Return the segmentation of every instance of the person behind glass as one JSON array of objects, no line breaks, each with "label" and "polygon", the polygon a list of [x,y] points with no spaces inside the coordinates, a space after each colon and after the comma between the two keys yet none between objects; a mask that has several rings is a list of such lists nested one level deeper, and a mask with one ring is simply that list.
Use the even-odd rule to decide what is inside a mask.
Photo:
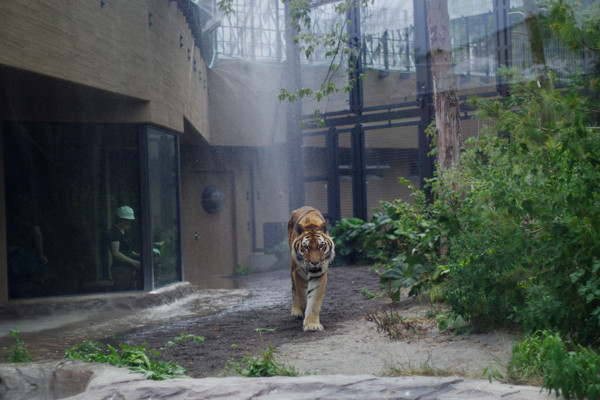
[{"label": "person behind glass", "polygon": [[141,275],[141,264],[139,260],[139,254],[133,251],[128,235],[128,231],[131,226],[132,221],[135,220],[133,208],[126,206],[122,206],[116,210],[117,221],[111,228],[108,233],[108,239],[110,251],[113,257],[113,261],[111,269],[115,287],[116,290],[138,289],[138,285]]}]

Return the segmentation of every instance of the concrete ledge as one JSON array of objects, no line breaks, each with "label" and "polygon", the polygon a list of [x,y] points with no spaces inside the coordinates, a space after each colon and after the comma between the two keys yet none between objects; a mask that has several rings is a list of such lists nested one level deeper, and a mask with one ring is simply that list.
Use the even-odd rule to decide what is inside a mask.
[{"label": "concrete ledge", "polygon": [[[176,379],[161,381],[144,380],[143,375],[101,364],[85,364],[74,360],[40,364],[24,364],[16,367],[0,364],[0,397],[36,399],[49,398],[67,398],[72,400],[119,399],[138,400],[156,398],[172,400],[225,398],[243,400],[248,399],[285,399],[289,400],[330,399],[403,399],[407,400],[428,399],[526,400],[555,398],[538,387],[513,385],[496,382],[491,383],[486,379],[469,379],[458,377],[423,377],[419,376],[397,377],[379,377],[371,375],[335,375],[288,377],[254,378],[230,377],[226,378]],[[42,397],[47,394],[53,397]]]},{"label": "concrete ledge", "polygon": [[0,319],[7,320],[17,320],[23,318],[28,318],[46,316],[83,310],[129,310],[146,308],[170,303],[193,294],[195,290],[189,282],[178,282],[150,292],[143,291],[116,293],[109,293],[56,297],[16,300],[11,300],[0,304]]}]

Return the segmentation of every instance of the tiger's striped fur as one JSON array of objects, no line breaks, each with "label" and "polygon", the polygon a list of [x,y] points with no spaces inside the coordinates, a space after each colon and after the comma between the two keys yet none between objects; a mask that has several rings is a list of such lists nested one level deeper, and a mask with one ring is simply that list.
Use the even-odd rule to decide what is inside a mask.
[{"label": "tiger's striped fur", "polygon": [[334,244],[327,232],[327,222],[317,209],[306,206],[293,211],[288,222],[288,238],[290,250],[292,290],[292,309],[291,314],[295,317],[304,318],[303,327],[304,331],[322,331],[323,327],[320,322],[319,317],[327,279],[327,270],[335,255]]}]

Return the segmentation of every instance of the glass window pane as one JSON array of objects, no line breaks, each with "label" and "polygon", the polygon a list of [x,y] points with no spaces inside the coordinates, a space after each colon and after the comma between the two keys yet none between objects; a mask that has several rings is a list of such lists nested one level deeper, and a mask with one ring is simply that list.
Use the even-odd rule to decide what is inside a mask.
[{"label": "glass window pane", "polygon": [[138,129],[133,126],[78,124],[22,123],[7,123],[3,125],[7,246],[8,250],[9,297],[20,298],[137,289],[141,289],[141,272],[133,266],[120,270],[109,250],[108,230],[119,222],[115,212],[120,206],[127,205],[133,209],[135,217],[124,231],[128,237],[131,251],[139,252],[141,248],[139,216],[140,205]]},{"label": "glass window pane", "polygon": [[181,280],[180,247],[178,229],[179,225],[178,212],[178,166],[176,137],[150,128],[148,135],[148,166],[152,231],[154,281],[157,288]]}]

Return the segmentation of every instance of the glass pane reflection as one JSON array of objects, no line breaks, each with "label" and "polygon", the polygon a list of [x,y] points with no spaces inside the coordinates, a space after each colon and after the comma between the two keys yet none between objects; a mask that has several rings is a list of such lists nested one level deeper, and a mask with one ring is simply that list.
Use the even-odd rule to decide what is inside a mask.
[{"label": "glass pane reflection", "polygon": [[178,166],[176,137],[151,128],[148,133],[148,163],[150,198],[150,206],[152,229],[152,242],[154,278],[154,283],[157,288],[181,280],[180,256],[178,208]]}]

